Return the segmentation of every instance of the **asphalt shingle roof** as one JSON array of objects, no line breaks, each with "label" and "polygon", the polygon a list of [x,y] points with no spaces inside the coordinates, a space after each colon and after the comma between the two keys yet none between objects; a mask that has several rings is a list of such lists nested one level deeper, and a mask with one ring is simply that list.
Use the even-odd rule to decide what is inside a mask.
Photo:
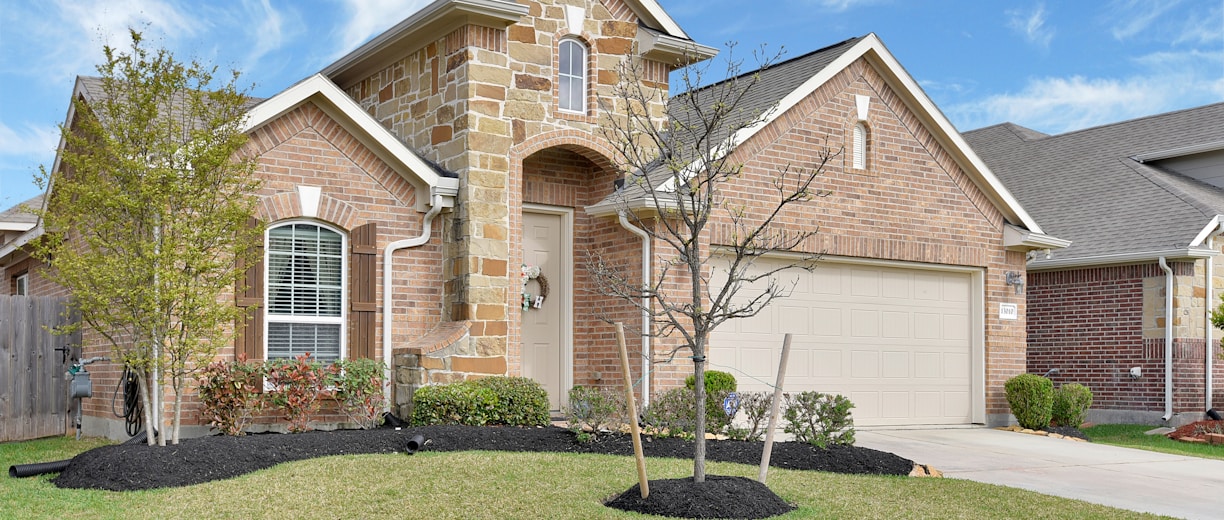
[{"label": "asphalt shingle roof", "polygon": [[0,222],[9,223],[36,224],[38,220],[37,216],[25,210],[28,208],[36,209],[40,209],[43,203],[43,195],[40,194],[13,206],[0,212]]},{"label": "asphalt shingle roof", "polygon": [[[1224,213],[1224,190],[1159,167],[1158,163],[1143,164],[1130,157],[1192,145],[1224,141],[1224,102],[1056,135],[1047,135],[1009,123],[992,126],[964,133],[964,138],[1048,234],[1073,241],[1070,247],[1055,253],[1056,260],[1084,259],[1101,256],[1185,249],[1214,216]],[[1037,260],[1032,266],[1038,267],[1043,260]]]}]

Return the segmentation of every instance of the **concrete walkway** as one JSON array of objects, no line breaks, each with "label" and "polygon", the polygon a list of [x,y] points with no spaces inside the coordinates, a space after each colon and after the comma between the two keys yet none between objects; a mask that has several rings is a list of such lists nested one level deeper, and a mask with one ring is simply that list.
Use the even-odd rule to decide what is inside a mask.
[{"label": "concrete walkway", "polygon": [[946,478],[958,478],[1019,488],[1131,510],[1191,519],[1224,518],[1224,461],[1182,456],[982,428],[954,428],[948,429],[856,430],[856,445],[894,453],[942,471]]}]

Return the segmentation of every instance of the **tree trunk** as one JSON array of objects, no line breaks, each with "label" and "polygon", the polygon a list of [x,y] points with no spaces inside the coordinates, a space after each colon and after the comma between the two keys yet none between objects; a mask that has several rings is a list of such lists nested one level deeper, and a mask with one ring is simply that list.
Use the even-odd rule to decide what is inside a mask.
[{"label": "tree trunk", "polygon": [[173,375],[172,380],[173,389],[175,394],[174,405],[174,413],[172,429],[171,444],[175,445],[179,444],[179,436],[181,424],[182,398],[182,377]]},{"label": "tree trunk", "polygon": [[[694,462],[694,483],[700,483],[705,482],[706,441],[705,437],[706,427],[706,411],[705,368],[704,349],[699,347],[694,349],[695,376],[694,380],[696,405],[696,432]],[[703,351],[699,354],[697,350]]]},{"label": "tree trunk", "polygon": [[137,378],[141,401],[143,406],[144,422],[146,426],[146,439],[149,446],[155,445],[154,431],[152,424],[152,409],[148,377],[147,373],[143,370],[137,370]]}]

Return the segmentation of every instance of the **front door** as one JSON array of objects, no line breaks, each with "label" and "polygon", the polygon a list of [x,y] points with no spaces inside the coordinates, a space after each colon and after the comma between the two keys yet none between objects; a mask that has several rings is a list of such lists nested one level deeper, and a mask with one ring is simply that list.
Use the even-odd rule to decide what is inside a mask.
[{"label": "front door", "polygon": [[[524,375],[539,382],[548,391],[551,409],[560,411],[565,387],[565,331],[564,320],[567,315],[564,308],[567,302],[563,283],[569,259],[564,247],[568,242],[565,238],[564,214],[528,212],[523,213],[523,262],[530,269],[539,268],[539,276],[528,281],[524,288],[528,301],[527,307],[522,313],[522,354]],[[542,302],[536,303],[545,289],[548,293]]]}]

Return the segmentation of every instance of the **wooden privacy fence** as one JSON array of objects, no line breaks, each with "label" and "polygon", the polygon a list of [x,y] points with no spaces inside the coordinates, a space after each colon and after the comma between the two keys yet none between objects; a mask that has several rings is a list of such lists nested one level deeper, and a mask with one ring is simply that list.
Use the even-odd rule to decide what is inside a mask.
[{"label": "wooden privacy fence", "polygon": [[66,349],[80,344],[80,335],[56,336],[49,329],[69,323],[66,317],[67,298],[53,297],[0,296],[0,442],[38,438],[65,434],[70,416],[66,372],[70,365],[65,360]]}]

